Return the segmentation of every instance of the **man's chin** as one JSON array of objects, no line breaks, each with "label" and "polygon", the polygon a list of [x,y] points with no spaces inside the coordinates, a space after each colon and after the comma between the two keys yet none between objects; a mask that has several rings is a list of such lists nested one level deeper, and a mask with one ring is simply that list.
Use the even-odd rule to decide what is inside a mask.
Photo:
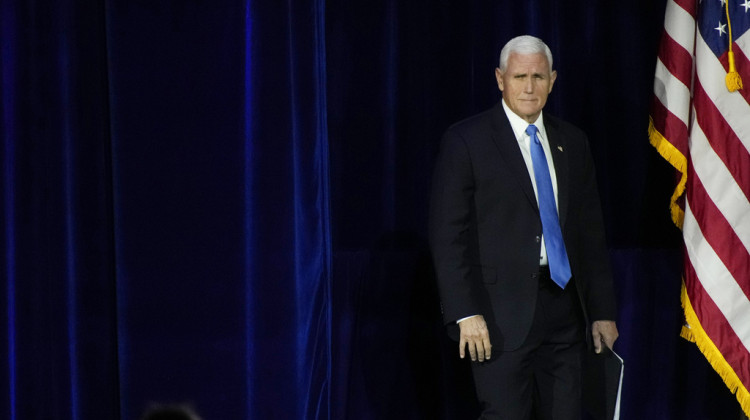
[{"label": "man's chin", "polygon": [[524,112],[521,114],[522,118],[531,123],[535,121],[538,118],[540,111],[536,110],[532,111]]}]

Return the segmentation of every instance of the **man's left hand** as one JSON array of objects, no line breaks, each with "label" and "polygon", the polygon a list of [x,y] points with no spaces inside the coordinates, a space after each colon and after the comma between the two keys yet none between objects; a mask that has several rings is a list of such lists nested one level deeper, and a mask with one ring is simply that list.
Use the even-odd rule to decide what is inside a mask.
[{"label": "man's left hand", "polygon": [[602,350],[602,344],[606,345],[611,350],[619,335],[615,321],[599,320],[594,322],[592,326],[592,337],[595,351],[598,355]]}]

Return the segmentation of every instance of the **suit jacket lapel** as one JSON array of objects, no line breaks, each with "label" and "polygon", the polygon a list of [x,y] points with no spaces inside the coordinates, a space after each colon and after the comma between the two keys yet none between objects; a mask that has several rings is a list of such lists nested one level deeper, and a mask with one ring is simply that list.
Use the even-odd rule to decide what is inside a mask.
[{"label": "suit jacket lapel", "polygon": [[558,202],[558,211],[561,228],[565,226],[569,199],[569,165],[565,145],[565,138],[555,121],[551,118],[545,117],[545,129],[547,134],[556,174]]},{"label": "suit jacket lapel", "polygon": [[529,173],[509,121],[500,102],[493,108],[493,126],[492,137],[506,166],[514,176],[533,208],[538,211],[538,206],[536,198],[530,178]]}]

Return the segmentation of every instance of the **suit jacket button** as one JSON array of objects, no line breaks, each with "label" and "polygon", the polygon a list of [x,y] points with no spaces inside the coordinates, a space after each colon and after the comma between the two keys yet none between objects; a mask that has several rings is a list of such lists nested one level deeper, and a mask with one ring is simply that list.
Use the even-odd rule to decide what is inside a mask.
[{"label": "suit jacket button", "polygon": [[541,237],[540,236],[536,236],[535,239],[536,243],[540,243],[541,239]]}]

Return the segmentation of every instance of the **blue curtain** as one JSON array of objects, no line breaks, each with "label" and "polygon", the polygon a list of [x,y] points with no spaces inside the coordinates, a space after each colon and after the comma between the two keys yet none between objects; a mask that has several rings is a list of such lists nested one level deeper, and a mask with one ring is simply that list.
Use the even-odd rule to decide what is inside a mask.
[{"label": "blue curtain", "polygon": [[327,418],[329,409],[330,343],[330,246],[324,24],[323,3],[291,4],[181,2],[105,2],[92,7],[90,2],[2,2],[3,52],[3,207],[3,331],[3,419],[137,418],[150,402],[191,402],[209,418]]},{"label": "blue curtain", "polygon": [[4,418],[19,419],[116,417],[118,412],[118,384],[113,225],[107,82],[107,63],[103,5],[85,10],[71,2],[40,3],[2,1],[2,8],[2,202],[2,313],[3,351],[1,398]]},{"label": "blue curtain", "polygon": [[657,45],[665,3],[641,0],[614,5],[601,1],[386,1],[361,3],[335,0],[205,2],[200,0],[0,1],[0,6],[2,101],[0,266],[2,274],[0,325],[0,417],[11,419],[136,419],[151,402],[188,402],[207,419],[465,419],[478,413],[468,366],[457,359],[455,346],[444,334],[426,240],[428,185],[439,138],[449,124],[493,105],[499,98],[493,74],[500,46],[512,36],[528,32],[549,40],[559,75],[548,110],[587,129],[595,156],[620,304],[620,352],[626,360],[623,419],[738,418],[737,403],[692,344],[679,339],[680,236],[668,219],[671,171],[648,145],[646,131]]},{"label": "blue curtain", "polygon": [[331,293],[330,284],[332,251],[330,233],[326,80],[325,15],[324,0],[305,2],[250,2],[245,20],[247,36],[245,76],[245,236],[247,354],[248,413],[250,418],[329,418],[331,409],[330,391],[331,363]]}]

